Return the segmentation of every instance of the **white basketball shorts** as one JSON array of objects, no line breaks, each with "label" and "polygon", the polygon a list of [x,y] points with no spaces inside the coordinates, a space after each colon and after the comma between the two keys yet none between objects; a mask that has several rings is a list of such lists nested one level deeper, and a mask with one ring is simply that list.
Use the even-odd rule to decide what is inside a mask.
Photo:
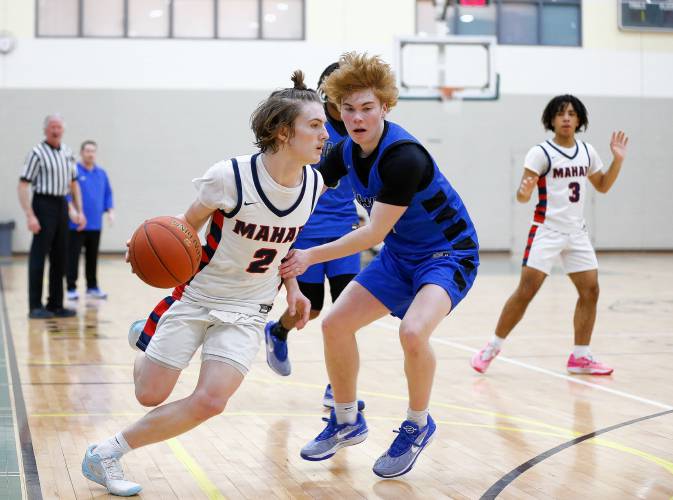
[{"label": "white basketball shorts", "polygon": [[[145,352],[146,356],[166,366],[179,370],[186,368],[197,349],[202,346],[202,359],[219,359],[230,364],[246,375],[257,354],[264,337],[265,316],[240,312],[214,310],[195,304],[176,300],[159,319],[156,331]],[[259,305],[253,305],[251,311],[259,310]]]},{"label": "white basketball shorts", "polygon": [[572,233],[565,233],[559,232],[542,225],[532,225],[523,258],[523,265],[537,269],[549,275],[555,261],[559,256],[563,269],[567,274],[597,269],[598,264],[595,252],[586,230]]}]

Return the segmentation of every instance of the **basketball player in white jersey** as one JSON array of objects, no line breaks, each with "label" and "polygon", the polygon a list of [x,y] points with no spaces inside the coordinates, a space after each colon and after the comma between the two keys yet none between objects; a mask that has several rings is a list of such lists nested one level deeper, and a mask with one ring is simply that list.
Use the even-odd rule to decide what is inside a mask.
[{"label": "basketball player in white jersey", "polygon": [[576,288],[579,296],[574,313],[574,349],[567,362],[567,371],[576,374],[609,375],[614,369],[593,358],[589,346],[595,321],[599,289],[596,256],[588,235],[583,213],[583,209],[588,187],[586,179],[601,193],[608,192],[619,175],[627,148],[628,139],[622,131],[612,133],[610,144],[613,159],[607,171],[603,171],[603,164],[595,149],[589,144],[577,139],[576,132],[586,129],[588,121],[586,108],[580,100],[570,94],[553,97],[543,112],[542,122],[546,130],[554,131],[554,137],[531,148],[525,159],[522,180],[516,195],[518,202],[525,203],[529,201],[536,185],[538,189],[538,200],[524,255],[520,283],[503,308],[493,338],[483,349],[473,356],[470,364],[477,371],[483,374],[500,351],[506,338],[522,318],[529,304],[550,272],[555,259],[560,256],[563,267]]},{"label": "basketball player in white jersey", "polygon": [[[221,413],[247,373],[263,340],[267,314],[281,285],[279,270],[280,263],[308,219],[323,188],[322,176],[309,166],[319,161],[324,143],[328,139],[322,102],[315,91],[305,88],[302,72],[296,71],[292,77],[294,88],[278,90],[260,104],[251,117],[251,124],[261,153],[238,157],[217,163],[200,178],[193,180],[197,190],[197,198],[182,217],[198,231],[209,220],[210,225],[200,269],[190,281],[175,290],[158,322],[144,353],[135,360],[134,375],[136,397],[143,406],[158,406],[138,421],[108,439],[88,447],[82,465],[83,475],[104,486],[114,495],[127,496],[137,494],[142,486],[124,479],[120,458],[132,449],[166,440],[186,432],[208,419]],[[180,374],[199,347],[202,347],[202,364],[196,388],[189,397],[160,406],[172,392]],[[285,281],[289,309],[302,315],[297,327],[303,327],[309,317],[310,303],[300,292],[295,279]]]}]

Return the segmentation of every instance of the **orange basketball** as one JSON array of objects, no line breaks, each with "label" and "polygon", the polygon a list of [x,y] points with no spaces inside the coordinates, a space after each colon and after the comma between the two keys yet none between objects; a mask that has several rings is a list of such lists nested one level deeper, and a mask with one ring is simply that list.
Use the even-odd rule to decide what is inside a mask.
[{"label": "orange basketball", "polygon": [[135,231],[131,239],[129,249],[129,259],[134,272],[146,283],[157,288],[168,288],[177,286],[186,282],[197,272],[201,256],[201,244],[195,230],[187,223],[171,216],[161,216],[146,221]]}]

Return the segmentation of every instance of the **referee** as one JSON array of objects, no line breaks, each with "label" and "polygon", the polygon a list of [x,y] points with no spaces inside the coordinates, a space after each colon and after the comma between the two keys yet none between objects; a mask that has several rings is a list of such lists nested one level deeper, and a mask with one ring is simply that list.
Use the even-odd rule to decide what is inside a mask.
[{"label": "referee", "polygon": [[[77,171],[72,151],[61,142],[64,131],[63,119],[58,115],[48,115],[44,121],[44,140],[34,147],[28,155],[20,179],[18,189],[19,200],[27,219],[27,227],[33,234],[29,258],[29,318],[43,319],[74,316],[76,311],[63,308],[63,282],[67,257],[68,215],[67,194],[71,192],[76,212],[73,216],[74,222],[83,227],[86,222],[82,210],[80,190],[77,181]],[[49,295],[46,307],[43,307],[42,296],[44,268],[47,254],[50,262],[49,281]],[[30,200],[31,184],[33,189],[32,204]]]}]

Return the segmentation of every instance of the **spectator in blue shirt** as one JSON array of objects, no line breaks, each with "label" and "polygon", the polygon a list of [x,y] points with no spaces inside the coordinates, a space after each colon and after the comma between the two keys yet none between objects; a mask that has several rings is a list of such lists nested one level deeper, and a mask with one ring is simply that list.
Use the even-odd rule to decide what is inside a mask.
[{"label": "spectator in blue shirt", "polygon": [[97,280],[97,264],[103,213],[108,212],[108,222],[112,223],[114,219],[112,191],[106,172],[95,163],[97,148],[96,142],[89,140],[83,142],[80,150],[81,162],[77,164],[78,180],[82,194],[82,200],[83,210],[86,215],[86,225],[70,224],[67,275],[67,300],[75,300],[79,298],[76,285],[78,277],[79,259],[83,246],[85,250],[85,264],[87,288],[87,296],[102,299],[108,298],[106,294],[99,288]]}]

